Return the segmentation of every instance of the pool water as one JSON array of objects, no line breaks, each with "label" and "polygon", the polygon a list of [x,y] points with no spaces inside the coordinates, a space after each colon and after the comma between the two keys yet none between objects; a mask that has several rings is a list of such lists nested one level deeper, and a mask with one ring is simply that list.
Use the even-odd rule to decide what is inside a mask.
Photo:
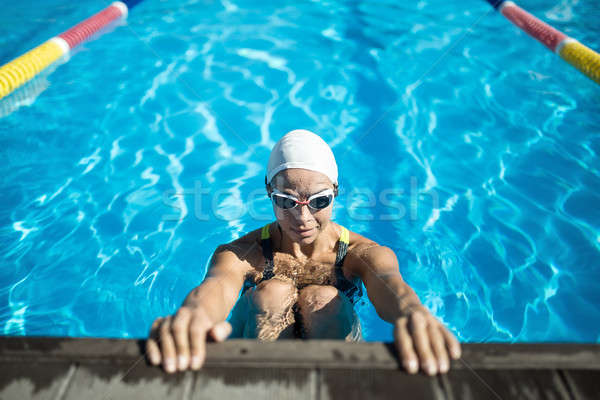
[{"label": "pool water", "polygon": [[[508,22],[484,1],[354,1],[268,2],[227,0],[174,2],[146,0],[130,11],[129,19],[96,40],[85,43],[65,62],[0,104],[6,113],[0,120],[0,207],[0,334],[123,337],[145,337],[153,318],[175,312],[188,292],[202,281],[210,255],[217,246],[273,220],[272,208],[264,193],[264,172],[271,146],[287,131],[297,128],[313,129],[331,145],[339,163],[341,192],[334,209],[334,221],[395,250],[402,274],[424,302],[462,341],[528,342],[533,341],[600,342],[600,296],[597,281],[600,276],[600,161],[600,88]],[[0,63],[4,63],[105,7],[97,1],[66,2],[54,0],[7,5],[0,26]],[[596,2],[523,0],[518,4],[593,49],[600,50],[600,7]],[[379,319],[365,296],[358,308],[367,340],[392,340],[391,325]]]}]

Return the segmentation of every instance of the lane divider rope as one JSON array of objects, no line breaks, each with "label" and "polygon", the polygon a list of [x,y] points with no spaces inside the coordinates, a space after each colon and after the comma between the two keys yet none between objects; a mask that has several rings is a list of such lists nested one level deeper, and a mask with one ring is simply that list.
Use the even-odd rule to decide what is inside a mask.
[{"label": "lane divider rope", "polygon": [[128,7],[124,2],[116,1],[106,8],[57,36],[52,38],[31,50],[0,67],[0,99],[6,96],[33,78],[47,67],[68,54],[71,50],[114,21],[127,16],[128,12]]},{"label": "lane divider rope", "polygon": [[567,62],[591,79],[600,85],[600,54],[579,42],[575,39],[568,36],[524,10],[511,1],[495,0],[487,0],[492,6],[515,25],[543,44]]}]

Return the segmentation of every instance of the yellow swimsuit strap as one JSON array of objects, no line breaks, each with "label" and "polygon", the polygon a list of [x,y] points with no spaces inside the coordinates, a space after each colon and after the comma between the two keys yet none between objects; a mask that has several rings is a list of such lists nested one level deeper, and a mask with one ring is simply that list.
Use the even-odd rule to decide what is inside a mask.
[{"label": "yellow swimsuit strap", "polygon": [[263,272],[263,276],[261,280],[266,280],[271,279],[274,275],[273,269],[274,269],[273,253],[271,240],[270,239],[270,235],[269,228],[271,223],[264,225],[261,231],[261,242],[262,252],[264,257],[266,261],[266,265]]},{"label": "yellow swimsuit strap", "polygon": [[344,243],[349,244],[349,230],[342,226],[340,226],[342,230],[339,241]]},{"label": "yellow swimsuit strap", "polygon": [[261,240],[269,239],[270,237],[270,230],[269,230],[271,223],[269,223],[262,227],[261,234]]}]

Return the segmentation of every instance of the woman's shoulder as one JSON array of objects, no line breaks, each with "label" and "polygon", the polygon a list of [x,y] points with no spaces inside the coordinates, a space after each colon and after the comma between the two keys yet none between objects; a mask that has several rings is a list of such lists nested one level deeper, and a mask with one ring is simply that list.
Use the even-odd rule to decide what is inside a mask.
[{"label": "woman's shoulder", "polygon": [[348,229],[349,233],[349,241],[348,250],[349,252],[368,247],[378,246],[379,244],[373,240],[370,239],[364,236],[352,231]]},{"label": "woman's shoulder", "polygon": [[395,256],[394,251],[390,248],[364,236],[351,231],[349,233],[349,244],[347,253],[351,259],[356,258],[363,258],[365,257],[381,259],[393,259]]},{"label": "woman's shoulder", "polygon": [[392,249],[380,244],[373,240],[354,232],[350,232],[350,242],[347,254],[345,265],[347,264],[352,273],[359,276],[363,275],[365,265],[370,265],[371,269],[375,266],[386,266],[395,264],[397,269],[397,264],[396,257]]},{"label": "woman's shoulder", "polygon": [[215,251],[215,253],[223,251],[232,251],[241,261],[245,261],[254,266],[259,265],[262,261],[261,234],[262,227],[253,230],[238,238],[228,243],[219,245]]}]

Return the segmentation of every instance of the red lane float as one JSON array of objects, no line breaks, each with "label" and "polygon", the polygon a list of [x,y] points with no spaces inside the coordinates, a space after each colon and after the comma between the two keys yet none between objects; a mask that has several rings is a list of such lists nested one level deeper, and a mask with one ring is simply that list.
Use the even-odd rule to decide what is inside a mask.
[{"label": "red lane float", "polygon": [[104,27],[113,21],[123,16],[124,18],[127,14],[127,6],[121,2],[115,2],[110,6],[89,18],[76,25],[58,36],[66,41],[71,49],[87,39]]},{"label": "red lane float", "polygon": [[561,32],[537,18],[531,14],[519,7],[514,3],[510,1],[504,1],[499,7],[499,11],[508,19],[520,28],[541,42],[554,52],[560,43],[568,37]]}]

